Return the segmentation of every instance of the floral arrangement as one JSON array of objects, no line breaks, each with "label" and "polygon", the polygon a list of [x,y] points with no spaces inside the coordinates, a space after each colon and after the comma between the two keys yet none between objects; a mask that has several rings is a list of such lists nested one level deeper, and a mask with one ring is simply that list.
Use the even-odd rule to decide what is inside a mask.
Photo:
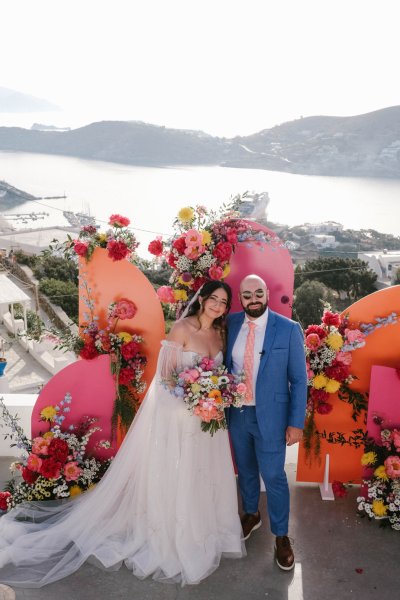
[{"label": "floral arrangement", "polygon": [[269,242],[273,239],[263,231],[255,231],[248,222],[240,218],[238,210],[246,195],[234,197],[229,204],[222,207],[219,213],[209,211],[203,206],[185,207],[180,210],[174,223],[175,235],[167,242],[163,242],[162,238],[158,237],[149,244],[148,249],[159,261],[163,259],[174,269],[168,286],[161,286],[157,291],[161,302],[173,305],[178,314],[182,307],[207,280],[222,280],[230,273],[229,263],[238,243],[250,240],[256,243]]},{"label": "floral arrangement", "polygon": [[[22,457],[11,465],[12,478],[7,486],[7,490],[0,493],[0,511],[9,510],[24,501],[51,500],[73,497],[93,487],[101,478],[109,466],[111,459],[99,460],[87,452],[87,445],[90,438],[95,432],[100,431],[100,427],[94,425],[98,419],[86,417],[77,427],[71,425],[66,431],[62,426],[70,407],[72,400],[68,393],[59,404],[46,406],[40,413],[41,420],[50,425],[49,430],[29,441],[15,418],[11,415],[1,399],[0,404],[3,422],[11,429],[10,437],[16,441],[15,445],[21,449]],[[100,441],[96,447],[107,448],[112,447],[108,441]]]},{"label": "floral arrangement", "polygon": [[308,380],[308,397],[303,445],[309,455],[313,446],[315,454],[319,454],[319,437],[315,429],[314,417],[316,412],[321,415],[329,414],[333,408],[332,399],[337,392],[340,399],[351,404],[353,408],[353,419],[355,420],[367,406],[364,395],[351,389],[350,385],[355,378],[351,373],[352,352],[365,344],[365,334],[359,329],[350,324],[348,318],[332,312],[327,307],[324,311],[320,325],[310,325],[305,332],[305,346]]},{"label": "floral arrangement", "polygon": [[366,515],[371,519],[382,520],[382,524],[389,524],[394,529],[400,532],[400,429],[383,427],[381,418],[375,416],[374,421],[380,425],[380,438],[377,442],[373,438],[368,439],[360,462],[364,468],[362,495],[357,498],[358,510],[362,516]]},{"label": "floral arrangement", "polygon": [[98,317],[93,314],[94,306],[88,295],[87,305],[90,312],[86,314],[87,320],[81,327],[81,342],[79,356],[84,359],[89,360],[103,354],[111,355],[111,371],[115,381],[116,389],[116,396],[112,420],[112,430],[114,434],[118,424],[127,430],[133,419],[139,404],[139,395],[145,391],[146,385],[142,378],[147,361],[146,357],[142,352],[141,347],[144,341],[142,337],[132,332],[118,329],[120,321],[131,319],[136,315],[137,309],[132,301],[124,298],[109,305],[108,312],[107,325],[100,329]]},{"label": "floral arrangement", "polygon": [[[200,418],[202,430],[212,435],[220,429],[227,429],[224,409],[231,406],[239,407],[243,405],[247,389],[243,381],[243,375],[235,375],[228,373],[224,365],[216,366],[214,360],[205,357],[200,359],[197,365],[187,368],[180,372],[176,372],[172,375],[173,393],[184,400],[190,413]],[[170,379],[164,383],[170,385]]]},{"label": "floral arrangement", "polygon": [[77,255],[83,257],[89,261],[96,247],[106,248],[108,252],[108,256],[115,261],[126,259],[132,259],[138,246],[139,245],[133,232],[127,228],[130,223],[129,219],[118,214],[114,214],[110,216],[108,223],[111,227],[104,233],[100,233],[95,225],[87,225],[82,227],[77,239],[73,239],[69,236],[64,245],[64,254],[68,257],[72,255]]}]

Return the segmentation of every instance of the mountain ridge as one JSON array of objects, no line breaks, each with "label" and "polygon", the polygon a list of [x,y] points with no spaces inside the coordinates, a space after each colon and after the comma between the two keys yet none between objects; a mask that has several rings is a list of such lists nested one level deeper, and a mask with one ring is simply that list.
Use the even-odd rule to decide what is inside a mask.
[{"label": "mountain ridge", "polygon": [[137,121],[101,121],[68,131],[49,131],[29,130],[13,127],[0,127],[0,150],[47,153],[142,166],[211,165],[240,168],[254,168],[312,175],[400,178],[400,106],[393,106],[361,115],[345,117],[327,116],[312,116],[290,121],[250,135],[231,138],[216,137],[201,131],[169,128]]}]

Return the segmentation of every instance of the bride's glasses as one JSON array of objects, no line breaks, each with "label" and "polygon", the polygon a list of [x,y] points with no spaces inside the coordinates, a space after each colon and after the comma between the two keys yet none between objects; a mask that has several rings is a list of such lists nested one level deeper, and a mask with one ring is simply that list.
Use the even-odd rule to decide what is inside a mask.
[{"label": "bride's glasses", "polygon": [[207,299],[215,305],[221,305],[225,307],[227,306],[227,300],[218,298],[215,296],[212,295]]}]

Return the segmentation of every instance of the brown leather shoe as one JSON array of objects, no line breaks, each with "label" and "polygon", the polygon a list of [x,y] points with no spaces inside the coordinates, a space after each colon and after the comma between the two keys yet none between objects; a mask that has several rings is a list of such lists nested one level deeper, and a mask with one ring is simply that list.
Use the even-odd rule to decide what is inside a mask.
[{"label": "brown leather shoe", "polygon": [[260,527],[262,523],[259,510],[256,515],[247,513],[241,517],[241,521],[243,532],[243,540],[247,540],[250,536],[252,532]]},{"label": "brown leather shoe", "polygon": [[288,536],[277,536],[275,549],[276,555],[276,561],[279,567],[284,570],[290,570],[295,566],[294,554],[292,548],[291,543]]}]

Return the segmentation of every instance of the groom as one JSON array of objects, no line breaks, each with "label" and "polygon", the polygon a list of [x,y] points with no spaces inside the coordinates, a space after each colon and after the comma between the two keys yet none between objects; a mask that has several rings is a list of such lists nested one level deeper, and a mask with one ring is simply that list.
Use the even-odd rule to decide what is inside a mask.
[{"label": "groom", "polygon": [[289,491],[284,467],[286,446],[301,441],[305,417],[307,382],[303,336],[300,326],[293,321],[274,312],[268,308],[269,291],[264,280],[256,275],[249,275],[243,279],[240,285],[240,301],[244,312],[229,314],[227,321],[228,331],[226,365],[233,374],[244,370],[248,389],[246,404],[241,408],[229,408],[229,428],[237,466],[244,514],[241,519],[245,539],[262,524],[258,508],[260,489],[259,472],[265,484],[271,532],[276,536],[276,560],[279,567],[285,571],[294,568],[294,555],[288,535],[289,505]]}]

